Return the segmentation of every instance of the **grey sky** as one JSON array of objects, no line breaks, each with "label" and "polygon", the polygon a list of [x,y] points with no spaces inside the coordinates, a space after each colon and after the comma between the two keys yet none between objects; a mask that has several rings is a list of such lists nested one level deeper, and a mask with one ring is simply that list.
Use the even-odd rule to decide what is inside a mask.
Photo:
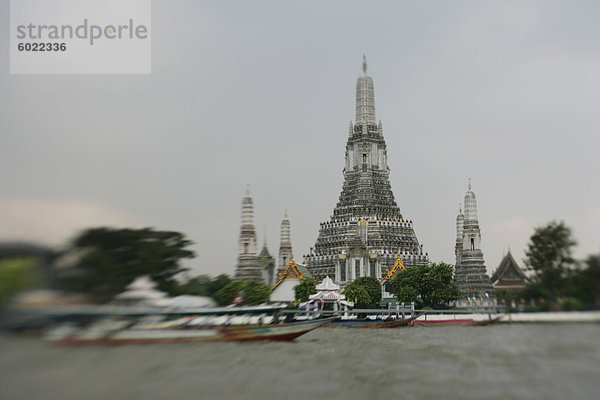
[{"label": "grey sky", "polygon": [[[260,246],[265,225],[270,253],[277,253],[281,217],[287,208],[292,225],[292,244],[297,259],[316,241],[319,223],[328,219],[341,190],[348,122],[354,118],[354,90],[364,52],[375,84],[377,118],[382,120],[388,151],[392,188],[405,219],[413,220],[417,236],[434,261],[454,262],[455,218],[470,176],[478,202],[484,257],[491,272],[509,246],[519,262],[533,228],[558,218],[574,229],[578,257],[600,252],[600,117],[600,2],[594,1],[402,1],[356,2],[346,1],[152,1],[152,74],[147,76],[10,76],[8,58],[0,68],[0,239],[33,239],[58,246],[88,225],[145,226],[182,231],[194,241],[198,257],[189,263],[198,273],[232,273],[236,260],[241,198],[248,183],[254,196]],[[7,58],[9,0],[0,1],[1,51]]]}]

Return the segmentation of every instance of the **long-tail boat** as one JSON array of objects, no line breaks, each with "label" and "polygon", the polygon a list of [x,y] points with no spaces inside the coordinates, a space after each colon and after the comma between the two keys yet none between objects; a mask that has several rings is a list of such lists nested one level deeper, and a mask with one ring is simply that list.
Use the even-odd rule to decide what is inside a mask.
[{"label": "long-tail boat", "polygon": [[493,316],[490,314],[447,314],[437,315],[423,314],[413,321],[415,326],[484,326],[494,324],[500,322],[502,316]]},{"label": "long-tail boat", "polygon": [[11,311],[14,317],[43,317],[53,328],[46,331],[45,338],[53,344],[71,345],[182,342],[292,340],[334,320],[336,318],[327,318],[288,323],[281,320],[277,314],[284,306],[225,307],[205,308],[166,309],[149,307],[96,306],[76,306],[15,309]]},{"label": "long-tail boat", "polygon": [[337,319],[331,322],[323,327],[330,328],[394,328],[408,326],[419,316],[413,316],[413,317],[402,319],[388,319],[384,320],[376,319],[365,319],[347,320]]},{"label": "long-tail boat", "polygon": [[287,323],[274,323],[266,325],[237,325],[188,328],[184,326],[173,328],[138,329],[134,326],[130,327],[124,327],[117,326],[116,329],[91,327],[71,330],[67,329],[48,334],[47,338],[51,343],[61,345],[84,345],[125,344],[164,343],[232,341],[263,341],[267,340],[282,341],[289,341],[330,322],[333,318]]}]

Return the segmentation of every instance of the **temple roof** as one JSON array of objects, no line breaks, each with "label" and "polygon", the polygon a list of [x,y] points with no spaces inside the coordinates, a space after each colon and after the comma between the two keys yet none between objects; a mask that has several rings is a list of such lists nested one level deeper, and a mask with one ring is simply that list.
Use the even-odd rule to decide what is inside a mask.
[{"label": "temple roof", "polygon": [[340,286],[334,283],[332,279],[328,276],[320,283],[320,284],[316,286],[316,290],[319,291],[338,291],[340,290]]},{"label": "temple roof", "polygon": [[[510,274],[512,271],[513,276],[517,277],[526,282],[528,279],[526,275],[514,259],[509,251],[503,259],[491,278],[491,281],[494,282],[498,281]],[[510,280],[510,278],[506,278]]]},{"label": "temple roof", "polygon": [[289,279],[295,279],[301,281],[307,279],[312,279],[312,274],[308,270],[306,265],[297,264],[293,258],[284,271],[280,275],[278,282],[271,288],[271,292],[277,288],[284,280]]},{"label": "temple roof", "polygon": [[399,252],[395,263],[392,268],[388,272],[386,277],[381,281],[381,285],[383,286],[384,285],[400,271],[406,271],[406,268],[403,263],[403,262]]}]

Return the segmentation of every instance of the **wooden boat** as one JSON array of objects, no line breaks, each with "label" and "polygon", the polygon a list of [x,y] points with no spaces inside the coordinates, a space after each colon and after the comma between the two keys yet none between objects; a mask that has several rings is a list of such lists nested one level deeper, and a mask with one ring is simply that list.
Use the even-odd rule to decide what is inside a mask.
[{"label": "wooden boat", "polygon": [[416,316],[410,318],[404,319],[396,319],[380,320],[376,319],[372,320],[367,319],[353,320],[344,320],[338,319],[331,322],[323,327],[330,328],[394,328],[399,327],[408,326],[418,317]]},{"label": "wooden boat", "polygon": [[47,338],[51,343],[59,345],[91,345],[114,344],[161,343],[233,341],[255,341],[268,340],[289,341],[328,323],[335,318],[329,318],[289,323],[279,323],[264,325],[237,325],[187,328],[185,325],[172,328],[162,328],[137,329],[129,324],[126,328],[122,321],[114,321],[114,327],[109,323],[103,326],[101,324],[84,328],[78,328],[71,326],[65,326],[48,333]]}]

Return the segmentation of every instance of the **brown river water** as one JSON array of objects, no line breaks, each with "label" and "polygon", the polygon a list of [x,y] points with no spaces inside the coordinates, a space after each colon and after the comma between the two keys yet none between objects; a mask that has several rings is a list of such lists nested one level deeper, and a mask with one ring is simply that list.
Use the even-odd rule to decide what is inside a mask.
[{"label": "brown river water", "polygon": [[318,329],[290,342],[169,344],[63,348],[48,346],[38,339],[30,337],[0,336],[0,399],[145,399],[505,399],[600,399],[600,324],[514,324],[482,327],[423,327],[388,329]]}]

